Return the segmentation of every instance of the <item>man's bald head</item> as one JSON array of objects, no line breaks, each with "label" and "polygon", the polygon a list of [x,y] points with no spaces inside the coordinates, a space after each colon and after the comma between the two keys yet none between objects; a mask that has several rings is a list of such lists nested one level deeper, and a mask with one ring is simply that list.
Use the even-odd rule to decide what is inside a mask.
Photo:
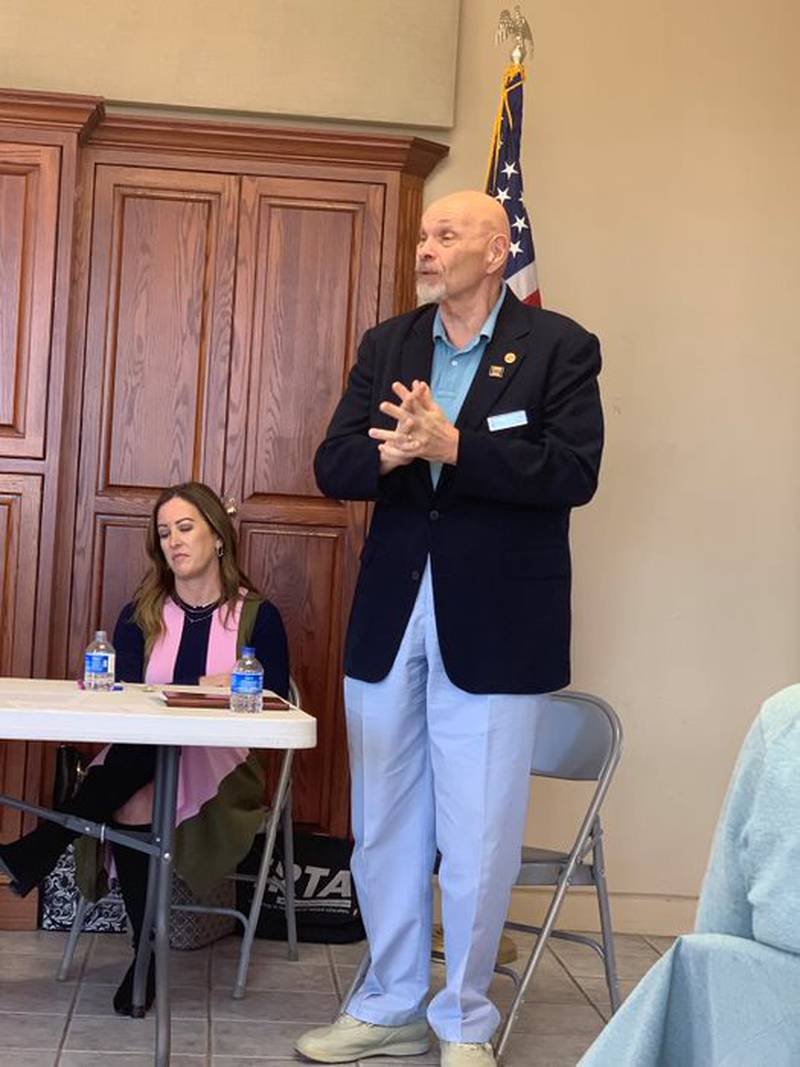
[{"label": "man's bald head", "polygon": [[473,190],[466,190],[447,195],[432,203],[424,214],[423,219],[427,216],[435,217],[448,216],[466,221],[471,221],[487,235],[495,233],[504,234],[510,241],[510,229],[506,211],[495,198],[485,193]]},{"label": "man's bald head", "polygon": [[482,192],[468,190],[450,194],[432,203],[423,214],[417,254],[417,293],[422,302],[438,302],[466,298],[482,290],[497,291],[509,251],[510,229],[506,212],[494,198]]}]

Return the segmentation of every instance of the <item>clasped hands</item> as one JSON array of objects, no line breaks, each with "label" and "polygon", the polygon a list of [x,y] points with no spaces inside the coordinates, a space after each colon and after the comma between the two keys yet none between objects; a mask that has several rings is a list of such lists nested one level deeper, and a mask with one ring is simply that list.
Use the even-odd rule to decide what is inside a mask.
[{"label": "clasped hands", "polygon": [[379,405],[381,412],[396,420],[396,429],[388,430],[375,427],[369,429],[369,436],[379,442],[380,470],[381,475],[419,459],[446,464],[455,464],[458,456],[459,432],[433,398],[429,385],[425,382],[415,380],[410,390],[400,382],[394,382],[391,387],[399,400],[399,405],[386,400]]}]

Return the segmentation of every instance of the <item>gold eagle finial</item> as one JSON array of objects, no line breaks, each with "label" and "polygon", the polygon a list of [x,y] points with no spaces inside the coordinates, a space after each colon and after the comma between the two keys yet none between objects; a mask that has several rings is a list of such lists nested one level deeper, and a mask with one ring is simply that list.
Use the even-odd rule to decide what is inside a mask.
[{"label": "gold eagle finial", "polygon": [[506,8],[500,12],[499,21],[495,36],[495,43],[499,44],[512,37],[514,41],[514,46],[511,52],[511,59],[514,64],[521,65],[525,60],[527,53],[526,42],[530,42],[532,51],[533,45],[533,40],[529,23],[523,14],[519,5],[514,5],[513,13]]}]

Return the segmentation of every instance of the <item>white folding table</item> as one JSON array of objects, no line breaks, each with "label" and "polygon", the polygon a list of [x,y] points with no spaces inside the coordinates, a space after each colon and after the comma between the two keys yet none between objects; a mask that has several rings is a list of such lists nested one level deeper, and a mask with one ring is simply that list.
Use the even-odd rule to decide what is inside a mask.
[{"label": "white folding table", "polygon": [[273,844],[289,780],[293,751],[316,746],[316,720],[298,708],[239,715],[227,709],[167,708],[160,688],[126,684],[120,692],[86,692],[70,681],[0,678],[0,738],[9,740],[62,741],[151,744],[157,747],[152,833],[144,836],[131,834],[0,794],[0,803],[26,811],[103,840],[115,841],[149,854],[150,861],[144,931],[153,930],[153,937],[142,936],[137,956],[133,996],[134,1010],[142,1008],[150,953],[154,950],[156,961],[156,1067],[168,1067],[170,1055],[169,952],[169,921],[178,773],[180,751],[183,746],[239,747],[283,750],[284,759],[267,829],[267,849]]}]

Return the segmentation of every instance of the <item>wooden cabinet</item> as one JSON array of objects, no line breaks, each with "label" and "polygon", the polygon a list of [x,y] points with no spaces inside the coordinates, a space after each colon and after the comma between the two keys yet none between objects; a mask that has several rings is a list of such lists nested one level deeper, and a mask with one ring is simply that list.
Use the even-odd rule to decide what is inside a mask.
[{"label": "wooden cabinet", "polygon": [[[2,608],[2,629],[0,633],[0,671],[5,675],[29,676],[33,669],[36,594],[39,583],[39,544],[45,452],[45,436],[55,279],[61,158],[59,147],[9,140],[0,142],[0,604]],[[38,799],[39,777],[35,766],[42,747],[22,742],[0,743],[0,791]],[[35,903],[17,903],[9,892],[6,879],[0,875],[0,917],[5,906],[10,925],[29,926],[35,918]],[[0,840],[14,839],[25,825],[21,813],[0,807]]]},{"label": "wooden cabinet", "polygon": [[[159,490],[169,484],[197,478],[236,500],[244,568],[281,610],[289,634],[292,668],[307,706],[318,718],[319,747],[297,759],[295,818],[339,835],[348,833],[348,778],[341,689],[341,646],[367,521],[367,505],[326,500],[316,490],[311,461],[352,365],[359,337],[371,324],[412,305],[413,255],[424,178],[447,149],[415,138],[107,115],[98,99],[0,91],[0,560],[0,592],[5,611],[0,667],[3,674],[75,676],[92,629],[110,628],[142,576],[146,521]],[[7,744],[0,750],[0,790],[45,798],[52,780],[52,755],[41,745]],[[14,903],[0,885],[0,926],[32,924],[36,901]],[[5,813],[0,830],[7,839],[20,831],[20,816]]]},{"label": "wooden cabinet", "polygon": [[[79,141],[103,113],[98,99],[2,91],[0,95],[0,603],[3,617],[0,632],[0,671],[5,675],[45,675],[48,669],[53,601],[55,548],[58,533],[60,449],[77,157]],[[43,790],[42,744],[0,743],[0,790],[38,801]],[[22,901],[10,894],[4,877],[0,877],[0,926],[26,928],[36,924],[36,895]],[[0,809],[0,837],[7,841],[33,822],[8,809]]]}]

